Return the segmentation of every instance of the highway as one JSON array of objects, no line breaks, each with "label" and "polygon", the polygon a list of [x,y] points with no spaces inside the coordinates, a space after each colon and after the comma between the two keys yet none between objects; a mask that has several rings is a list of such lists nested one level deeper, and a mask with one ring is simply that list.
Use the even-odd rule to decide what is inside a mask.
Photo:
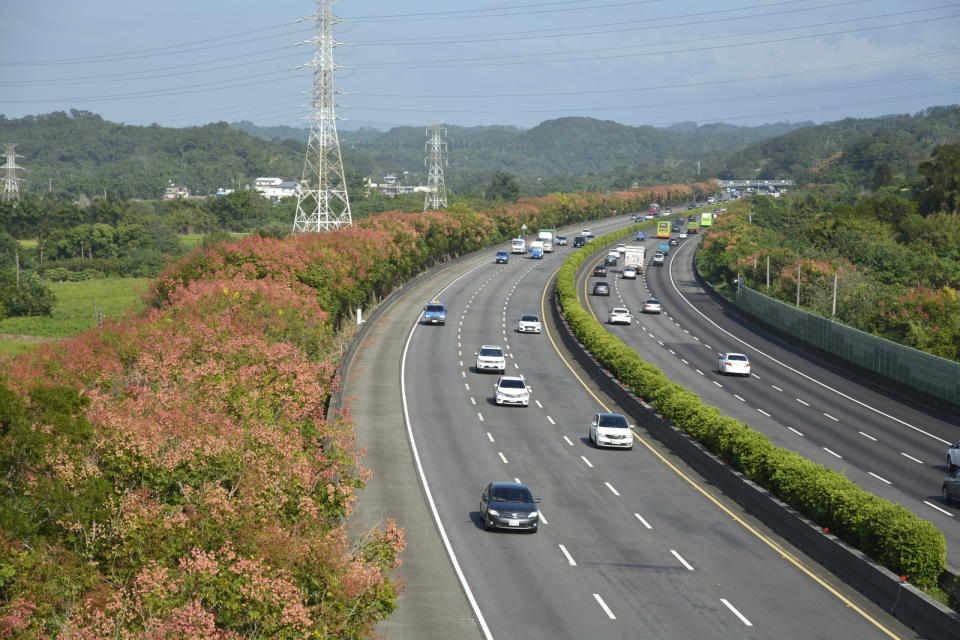
[{"label": "highway", "polygon": [[[833,637],[906,638],[915,636],[747,516],[641,433],[633,451],[606,451],[588,446],[587,430],[592,414],[605,409],[621,412],[570,366],[550,327],[541,335],[516,333],[516,320],[522,313],[537,313],[547,320],[543,302],[549,281],[571,248],[560,248],[542,261],[513,257],[508,265],[493,264],[493,249],[477,253],[424,279],[386,313],[361,358],[364,370],[344,382],[362,446],[379,449],[367,460],[376,475],[379,465],[398,464],[400,448],[407,445],[422,490],[413,496],[407,475],[400,490],[369,483],[377,505],[358,504],[361,517],[373,522],[394,510],[411,537],[436,539],[407,558],[402,574],[411,577],[395,618],[381,628],[387,637],[586,638],[686,637],[787,638]],[[540,533],[484,532],[477,510],[482,487],[495,480],[524,481],[542,501]],[[500,344],[508,353],[508,374],[523,375],[531,390],[531,407],[496,407],[490,398],[496,375],[473,372],[474,353],[481,344]],[[449,306],[446,327],[419,325],[420,306],[437,295]],[[476,626],[464,625],[463,607],[453,601],[443,608],[458,611],[447,619],[429,601],[434,597],[453,600],[454,578],[460,584]],[[598,235],[629,223],[624,216],[592,225]],[[376,360],[369,355],[381,344],[395,345]],[[403,411],[391,406],[396,396]]]},{"label": "highway", "polygon": [[[947,536],[949,564],[960,567],[960,510],[943,502],[939,496],[947,445],[960,439],[960,426],[903,403],[845,376],[842,371],[809,356],[802,348],[789,345],[758,330],[711,297],[694,278],[692,268],[694,248],[704,234],[696,234],[674,247],[664,267],[651,267],[637,281],[607,278],[613,285],[610,300],[584,294],[598,318],[603,322],[610,307],[621,304],[636,312],[632,327],[608,327],[671,378],[698,394],[708,404],[762,432],[777,445],[797,451],[809,459],[842,472],[865,489],[900,504],[938,526]],[[746,352],[753,365],[751,378],[722,376],[715,371],[718,352]],[[660,298],[664,311],[661,315],[640,314],[644,298]]]}]

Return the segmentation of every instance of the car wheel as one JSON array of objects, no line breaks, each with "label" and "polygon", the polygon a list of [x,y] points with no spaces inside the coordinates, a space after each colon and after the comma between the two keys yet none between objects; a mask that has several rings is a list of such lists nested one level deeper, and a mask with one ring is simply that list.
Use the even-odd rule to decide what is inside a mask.
[{"label": "car wheel", "polygon": [[942,488],[942,493],[941,491],[942,498],[944,503],[948,503],[952,501],[952,499],[950,495],[949,496],[948,488],[944,485]]},{"label": "car wheel", "polygon": [[589,430],[588,433],[588,438],[589,442],[595,445],[595,441],[594,439],[592,430]]}]

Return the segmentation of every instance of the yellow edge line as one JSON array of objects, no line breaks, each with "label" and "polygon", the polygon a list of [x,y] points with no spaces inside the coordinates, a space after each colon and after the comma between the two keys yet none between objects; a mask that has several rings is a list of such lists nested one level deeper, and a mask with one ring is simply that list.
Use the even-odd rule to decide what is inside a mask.
[{"label": "yellow edge line", "polygon": [[[735,514],[695,481],[658,452],[639,433],[633,431],[635,438],[668,467],[716,506],[761,541],[829,592],[872,624],[890,638],[900,638],[895,634],[881,623],[806,567],[801,561]],[[546,324],[544,331],[560,359],[589,395],[607,412],[611,412],[610,408],[592,391],[563,355]],[[541,317],[546,319],[546,297],[551,284],[560,268],[559,266],[547,281],[541,297]],[[596,321],[591,305],[587,303],[587,307]],[[587,296],[587,287],[585,283],[584,292]]]}]

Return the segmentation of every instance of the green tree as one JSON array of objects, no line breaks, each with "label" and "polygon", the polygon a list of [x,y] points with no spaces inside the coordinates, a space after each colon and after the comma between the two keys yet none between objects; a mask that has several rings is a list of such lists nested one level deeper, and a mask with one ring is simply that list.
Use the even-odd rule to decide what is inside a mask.
[{"label": "green tree", "polygon": [[934,148],[930,160],[920,164],[919,171],[922,177],[916,188],[916,192],[919,211],[925,215],[942,211],[948,213],[960,213],[960,145],[941,145]]},{"label": "green tree", "polygon": [[520,188],[514,175],[501,171],[496,171],[492,177],[490,182],[485,190],[485,197],[489,200],[501,200],[511,202],[515,201],[519,196]]}]

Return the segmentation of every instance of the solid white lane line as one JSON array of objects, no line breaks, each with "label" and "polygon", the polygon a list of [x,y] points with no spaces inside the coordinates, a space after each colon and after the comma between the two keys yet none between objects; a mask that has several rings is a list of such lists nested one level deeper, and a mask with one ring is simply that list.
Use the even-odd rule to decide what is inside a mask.
[{"label": "solid white lane line", "polygon": [[486,432],[486,434],[488,438],[491,443],[495,442],[494,438],[490,432]]},{"label": "solid white lane line", "polygon": [[804,405],[809,407],[810,405],[810,404],[799,398],[796,398],[796,401]]},{"label": "solid white lane line", "polygon": [[540,408],[541,408],[542,410],[543,406],[540,402],[541,401],[535,400],[535,404]]},{"label": "solid white lane line", "polygon": [[620,493],[608,482],[603,483],[607,486],[607,488],[615,495],[620,497]]},{"label": "solid white lane line", "polygon": [[824,412],[823,415],[831,420],[839,422],[839,419],[831,415]]},{"label": "solid white lane line", "polygon": [[771,414],[763,410],[758,408],[757,411],[764,415],[768,417],[771,417]]},{"label": "solid white lane line", "polygon": [[771,389],[772,388],[780,392],[784,391],[779,387],[775,385],[771,385]]},{"label": "solid white lane line", "polygon": [[804,434],[803,434],[799,431],[796,429],[792,427],[788,427],[788,429],[792,431],[798,435],[802,437],[804,437]]},{"label": "solid white lane line", "polygon": [[875,442],[879,441],[878,440],[878,439],[868,434],[861,431],[858,431],[859,434]]},{"label": "solid white lane line", "polygon": [[570,566],[577,566],[576,562],[563,544],[558,544],[558,546],[561,551],[566,558]]},{"label": "solid white lane line", "polygon": [[587,466],[591,468],[594,468],[594,466],[586,457],[581,455],[580,457]]},{"label": "solid white lane line", "polygon": [[737,394],[733,394],[735,395],[733,396],[742,402],[745,402],[745,399]]},{"label": "solid white lane line", "polygon": [[550,423],[550,424],[554,425],[556,424],[552,417],[548,415],[546,418]]},{"label": "solid white lane line", "polygon": [[915,462],[922,464],[925,464],[920,460],[904,452],[900,452],[900,456],[901,455]]},{"label": "solid white lane line", "polygon": [[634,513],[635,517],[648,529],[652,529],[652,527],[640,514]]},{"label": "solid white lane line", "polygon": [[928,501],[924,500],[923,503],[950,517],[954,517],[953,514]]},{"label": "solid white lane line", "polygon": [[868,474],[876,478],[889,485],[890,485],[894,484],[890,481],[872,472],[868,472]]},{"label": "solid white lane line", "polygon": [[751,622],[733,606],[730,602],[725,599],[721,599],[721,602],[743,622],[747,626],[753,626]]},{"label": "solid white lane line", "polygon": [[593,596],[598,603],[607,615],[609,619],[614,620],[616,619],[616,617],[606,604],[599,594],[595,593],[594,592]]},{"label": "solid white lane line", "polygon": [[838,458],[842,459],[842,456],[828,448],[824,447],[822,447],[825,451]]},{"label": "solid white lane line", "polygon": [[574,443],[565,435],[564,434],[563,438],[567,443],[568,445],[573,446],[574,446]]},{"label": "solid white lane line", "polygon": [[502,452],[498,451],[498,454],[504,464],[509,464],[507,459]]},{"label": "solid white lane line", "polygon": [[676,550],[670,549],[671,554],[687,569],[692,572],[694,569]]}]

